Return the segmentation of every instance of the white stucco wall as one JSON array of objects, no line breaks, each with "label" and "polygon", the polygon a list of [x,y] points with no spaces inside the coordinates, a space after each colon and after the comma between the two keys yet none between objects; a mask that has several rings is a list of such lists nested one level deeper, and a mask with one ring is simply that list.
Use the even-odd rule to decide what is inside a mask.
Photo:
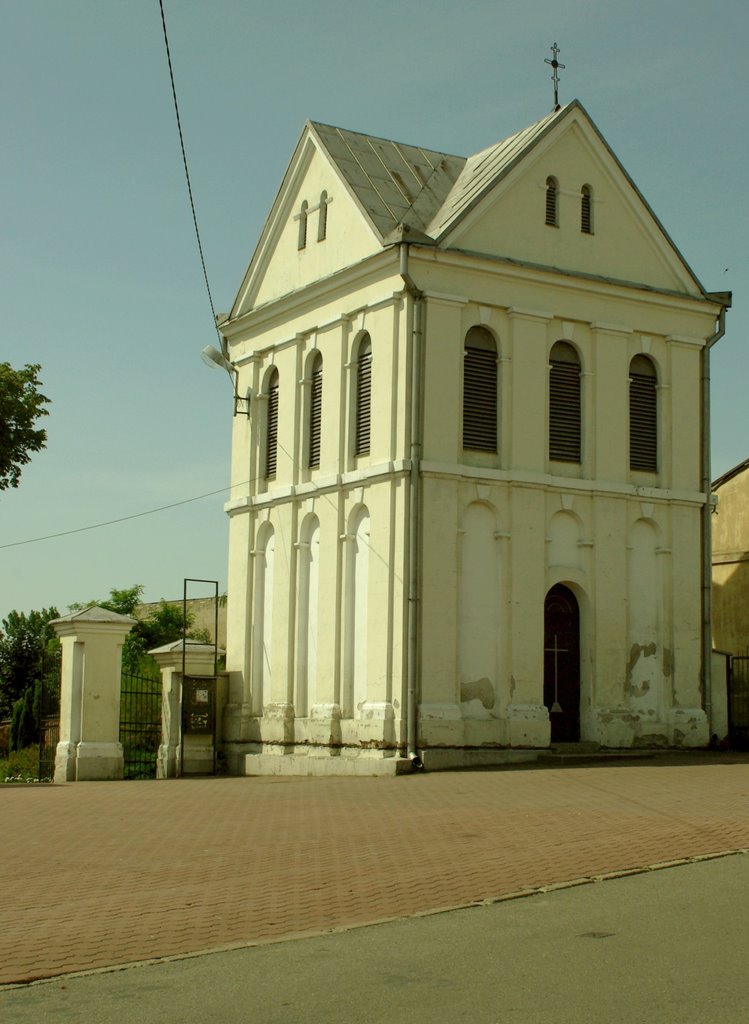
[{"label": "white stucco wall", "polygon": [[[411,246],[409,272],[423,294],[420,576],[418,623],[418,748],[457,760],[481,753],[544,748],[549,743],[549,715],[544,703],[544,599],[551,587],[561,582],[575,595],[580,613],[580,738],[609,746],[707,743],[700,691],[700,350],[714,329],[717,306],[691,293],[695,288],[667,245],[653,242],[654,224],[597,149],[591,162],[573,130],[547,152],[542,147],[524,176],[509,177],[482,215],[471,217],[453,242],[472,253]],[[303,192],[327,186],[327,169],[312,155],[306,178],[291,189],[278,245],[255,296],[269,301],[224,325],[241,390],[252,394],[250,418],[236,417],[233,438],[227,665],[232,677],[223,731],[234,770],[280,770],[263,757],[304,756],[394,761],[405,745],[407,589],[413,299],[404,291],[395,248],[369,256],[367,230],[356,236],[357,213],[331,185],[330,235],[314,252],[290,257],[294,209]],[[468,452],[462,448],[462,386],[464,336],[477,324],[491,332],[498,348],[498,452]],[[548,459],[549,352],[560,339],[576,348],[581,368],[582,453],[579,464]],[[647,355],[657,370],[658,471],[629,470],[629,366],[637,354]],[[597,202],[595,236],[582,236],[571,215],[572,196],[562,192],[560,229],[550,229],[539,219],[540,185],[552,166],[559,181],[591,182]],[[356,351],[365,332],[372,344],[371,446],[367,455],[354,455]],[[318,352],[324,360],[320,468],[307,466],[311,364]],[[279,374],[277,472],[265,479],[267,381],[272,368]],[[508,262],[498,239],[513,239],[513,256],[544,261],[549,231],[568,232],[562,271]],[[335,242],[334,213],[349,234]],[[348,251],[349,269],[333,272]],[[272,535],[272,579],[267,543]]]}]

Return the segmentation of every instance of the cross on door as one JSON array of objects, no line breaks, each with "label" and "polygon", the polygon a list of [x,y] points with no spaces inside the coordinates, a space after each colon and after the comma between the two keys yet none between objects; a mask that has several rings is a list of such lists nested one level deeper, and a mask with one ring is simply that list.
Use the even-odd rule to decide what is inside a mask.
[{"label": "cross on door", "polygon": [[554,653],[554,701],[550,710],[553,713],[562,713],[563,710],[558,700],[558,653],[567,653],[568,650],[558,647],[558,634],[554,633],[554,644],[553,648],[544,648],[545,653]]}]

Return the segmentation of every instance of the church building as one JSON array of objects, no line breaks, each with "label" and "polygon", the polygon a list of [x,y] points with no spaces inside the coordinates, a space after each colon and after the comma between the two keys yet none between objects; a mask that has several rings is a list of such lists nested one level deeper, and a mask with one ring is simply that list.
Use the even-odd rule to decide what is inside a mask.
[{"label": "church building", "polygon": [[303,130],[230,313],[217,321],[238,391],[233,425],[227,641],[228,698],[220,729],[231,772],[387,774],[414,768],[493,763],[534,757],[549,746],[580,741],[612,748],[705,746],[710,739],[709,474],[706,385],[709,350],[722,334],[728,294],[706,292],[581,104],[576,100],[468,159],[308,121]]}]

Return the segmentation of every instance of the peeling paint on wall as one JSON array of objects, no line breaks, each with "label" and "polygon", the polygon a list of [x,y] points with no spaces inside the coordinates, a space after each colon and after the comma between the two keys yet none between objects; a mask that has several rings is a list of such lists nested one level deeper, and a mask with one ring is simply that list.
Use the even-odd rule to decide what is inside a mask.
[{"label": "peeling paint on wall", "polygon": [[473,700],[478,700],[487,710],[491,710],[494,706],[495,702],[495,692],[493,686],[488,678],[482,678],[477,680],[461,684],[461,702],[466,703]]}]

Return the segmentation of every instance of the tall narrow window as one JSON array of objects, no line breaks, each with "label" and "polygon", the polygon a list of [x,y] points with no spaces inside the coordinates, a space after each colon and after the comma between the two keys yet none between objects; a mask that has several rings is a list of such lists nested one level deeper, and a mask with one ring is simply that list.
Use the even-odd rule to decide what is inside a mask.
[{"label": "tall narrow window", "polygon": [[551,226],[558,226],[558,185],[557,180],[551,176],[546,179],[545,206],[545,224]]},{"label": "tall narrow window", "polygon": [[267,423],[265,473],[266,479],[275,478],[277,465],[278,425],[279,377],[278,371],[274,368],[268,381]]},{"label": "tall narrow window", "polygon": [[581,403],[580,364],[578,354],[572,345],[563,341],[557,341],[552,348],[550,357],[549,410],[549,458],[553,460],[577,463],[581,462]]},{"label": "tall narrow window", "polygon": [[322,356],[317,352],[312,365],[309,416],[309,455],[308,468],[319,468],[320,463],[321,431],[323,364]]},{"label": "tall narrow window", "polygon": [[371,402],[371,382],[372,348],[369,334],[365,334],[362,338],[358,349],[357,368],[356,400],[355,444],[354,451],[355,455],[362,455],[369,454],[370,448]]},{"label": "tall narrow window", "polygon": [[658,459],[657,416],[657,374],[653,363],[646,355],[636,355],[630,364],[629,387],[629,417],[630,469],[656,472]]},{"label": "tall narrow window", "polygon": [[492,452],[497,452],[497,351],[494,339],[487,329],[473,326],[466,335],[464,347],[463,406],[463,449]]},{"label": "tall narrow window", "polygon": [[301,250],[306,247],[307,233],[308,203],[305,199],[301,205],[300,213],[298,215],[299,226],[298,227],[298,249]]},{"label": "tall narrow window", "polygon": [[320,196],[318,220],[318,229],[317,242],[321,241],[326,238],[327,224],[327,210],[328,202],[327,191],[323,190]]},{"label": "tall narrow window", "polygon": [[593,234],[592,219],[592,194],[590,186],[586,184],[581,188],[581,233]]}]

